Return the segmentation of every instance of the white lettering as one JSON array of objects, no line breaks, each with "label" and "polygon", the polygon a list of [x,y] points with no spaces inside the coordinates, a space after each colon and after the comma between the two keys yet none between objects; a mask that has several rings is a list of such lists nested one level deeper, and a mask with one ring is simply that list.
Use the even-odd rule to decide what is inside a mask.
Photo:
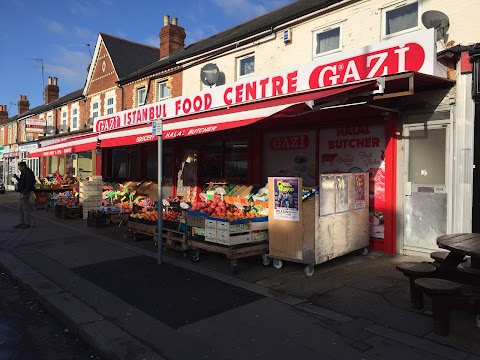
[{"label": "white lettering", "polygon": [[[367,76],[367,78],[373,78],[377,72],[384,63],[388,56],[388,52],[384,52],[378,54],[367,56],[367,67],[370,68],[371,66],[371,69]],[[388,67],[386,66],[385,65],[384,70],[382,75],[386,75],[388,72]],[[372,68],[371,64],[372,60],[375,59],[379,59],[378,60],[373,66]]]},{"label": "white lettering", "polygon": [[397,49],[393,52],[398,55],[398,72],[405,72],[406,70],[406,52],[410,50],[411,49],[407,46],[403,45]]}]

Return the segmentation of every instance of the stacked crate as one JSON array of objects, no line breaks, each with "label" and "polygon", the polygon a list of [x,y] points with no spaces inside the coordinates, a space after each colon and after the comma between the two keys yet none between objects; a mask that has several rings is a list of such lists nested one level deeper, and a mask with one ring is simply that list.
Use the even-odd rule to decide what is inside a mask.
[{"label": "stacked crate", "polygon": [[90,176],[87,180],[79,182],[79,201],[83,207],[83,219],[87,219],[89,211],[94,211],[99,209],[102,204],[103,181],[101,176]]}]

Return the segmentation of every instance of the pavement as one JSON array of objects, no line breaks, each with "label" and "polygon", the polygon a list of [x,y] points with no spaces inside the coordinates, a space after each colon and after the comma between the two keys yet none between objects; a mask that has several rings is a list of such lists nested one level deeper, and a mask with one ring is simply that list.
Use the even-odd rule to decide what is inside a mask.
[{"label": "pavement", "polygon": [[199,359],[376,359],[480,359],[480,331],[472,315],[459,311],[452,312],[450,334],[446,338],[434,335],[429,301],[423,311],[410,308],[408,279],[395,269],[395,264],[428,259],[371,252],[365,256],[352,253],[317,266],[312,277],[306,277],[301,264],[287,263],[280,269],[262,265],[261,258],[254,257],[239,260],[239,274],[231,275],[229,261],[217,254],[201,253],[199,262],[192,263],[178,251],[168,250],[161,265],[156,262],[157,251],[151,238],[134,242],[125,225],[102,228],[87,227],[85,219],[57,219],[52,211],[38,210],[33,213],[34,223],[30,229],[12,229],[17,219],[15,207],[16,194],[0,195],[0,269],[8,273],[39,300],[64,326],[84,340],[105,359],[139,360],[161,359],[176,360]]}]

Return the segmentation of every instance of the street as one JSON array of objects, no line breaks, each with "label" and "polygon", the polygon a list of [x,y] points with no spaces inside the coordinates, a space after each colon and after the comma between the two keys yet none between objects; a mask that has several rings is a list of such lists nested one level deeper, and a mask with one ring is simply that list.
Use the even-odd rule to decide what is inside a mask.
[{"label": "street", "polygon": [[[20,287],[0,267],[0,360],[24,360],[43,359],[47,360],[100,359],[86,344],[68,331],[55,319],[29,294]],[[8,192],[0,196],[0,203],[13,203],[19,194]],[[4,221],[10,221],[10,217],[4,217]],[[2,209],[2,213],[10,211]]]}]

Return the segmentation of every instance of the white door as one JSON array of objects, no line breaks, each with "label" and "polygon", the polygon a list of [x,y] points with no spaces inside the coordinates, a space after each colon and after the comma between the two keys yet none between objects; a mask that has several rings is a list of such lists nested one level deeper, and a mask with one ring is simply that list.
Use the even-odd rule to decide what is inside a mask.
[{"label": "white door", "polygon": [[449,186],[448,182],[449,136],[449,124],[431,125],[425,124],[420,125],[404,125],[405,163],[405,192],[404,215],[404,254],[427,253],[437,249],[436,238],[447,233],[448,221],[448,197]]}]

